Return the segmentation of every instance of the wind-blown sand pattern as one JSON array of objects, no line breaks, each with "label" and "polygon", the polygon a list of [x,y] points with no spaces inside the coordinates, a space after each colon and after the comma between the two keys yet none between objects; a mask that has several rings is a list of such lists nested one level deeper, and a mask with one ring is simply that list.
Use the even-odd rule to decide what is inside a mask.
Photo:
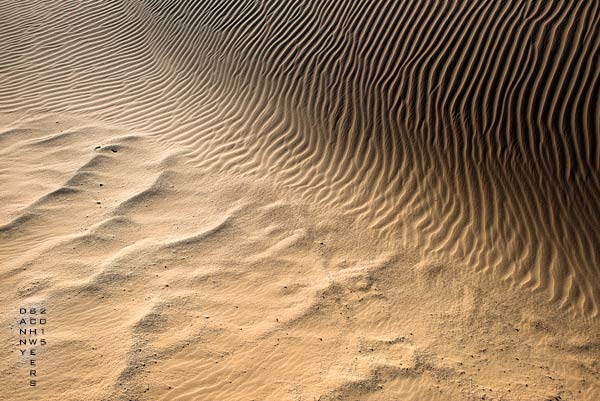
[{"label": "wind-blown sand pattern", "polygon": [[[322,400],[600,400],[600,4],[595,1],[256,1],[0,1],[0,339],[0,400]],[[38,386],[29,387],[29,362],[19,355],[19,308],[23,306],[46,307],[48,312],[47,345],[37,349]]]}]

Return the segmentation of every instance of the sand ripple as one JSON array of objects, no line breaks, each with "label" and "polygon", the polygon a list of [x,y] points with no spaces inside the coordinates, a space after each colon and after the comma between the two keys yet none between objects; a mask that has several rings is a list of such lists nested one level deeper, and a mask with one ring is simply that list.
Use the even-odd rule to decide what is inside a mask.
[{"label": "sand ripple", "polygon": [[[0,251],[5,259],[18,258],[10,272],[21,272],[35,257],[21,254],[25,243],[42,253],[90,242],[103,243],[113,259],[106,259],[107,273],[83,271],[70,278],[93,289],[113,273],[114,261],[147,252],[169,253],[206,243],[233,227],[244,211],[234,204],[200,230],[159,239],[134,235],[126,245],[106,242],[107,228],[135,232],[136,219],[150,219],[145,205],[154,205],[154,213],[170,208],[171,181],[179,176],[171,171],[172,155],[179,153],[194,173],[262,180],[319,210],[332,211],[354,229],[368,231],[383,244],[414,251],[417,257],[446,261],[460,270],[482,275],[517,290],[539,294],[566,314],[596,320],[600,312],[600,72],[600,5],[595,1],[340,1],[170,1],[150,0],[16,2],[0,1],[0,114],[76,116],[68,129],[42,130],[28,119],[7,121],[0,135],[3,158],[33,177],[34,154],[82,143],[96,130],[99,138],[120,138],[90,155],[77,154],[77,162],[49,168],[45,177],[56,185],[39,185],[2,198],[11,203],[0,211],[0,239],[10,244]],[[75,236],[72,226],[57,226],[52,205],[65,199],[81,200],[87,193],[80,188],[99,179],[98,171],[110,168],[113,156],[140,138],[168,153],[151,178],[122,182],[129,189],[116,195],[108,216],[87,236]],[[310,230],[299,226],[252,256],[242,253],[250,265],[302,241]],[[355,385],[368,390],[400,365],[392,365],[340,384],[331,399],[345,399]],[[131,324],[139,332],[160,326],[165,305],[159,301]],[[425,363],[419,350],[409,349],[411,375],[440,370]],[[305,291],[312,295],[333,288],[327,284]],[[289,313],[300,317],[315,304],[311,304]],[[172,399],[192,399],[199,394],[174,394]],[[24,188],[21,180],[7,174],[16,188]],[[96,121],[107,123],[111,128],[97,128]],[[12,157],[13,151],[27,158]]]}]

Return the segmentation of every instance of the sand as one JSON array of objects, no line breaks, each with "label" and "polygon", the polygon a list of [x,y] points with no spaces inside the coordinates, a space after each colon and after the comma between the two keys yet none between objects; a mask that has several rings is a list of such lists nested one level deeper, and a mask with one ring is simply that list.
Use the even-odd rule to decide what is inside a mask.
[{"label": "sand", "polygon": [[209,1],[0,1],[0,400],[14,401],[361,400],[600,400],[600,68],[600,8],[596,2],[538,1]]}]

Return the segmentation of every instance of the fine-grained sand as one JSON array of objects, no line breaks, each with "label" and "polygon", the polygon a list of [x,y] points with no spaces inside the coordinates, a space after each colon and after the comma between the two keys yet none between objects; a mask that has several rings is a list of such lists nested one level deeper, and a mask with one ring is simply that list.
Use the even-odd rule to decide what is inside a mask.
[{"label": "fine-grained sand", "polygon": [[[0,401],[365,400],[600,400],[600,5],[593,1],[294,1],[148,0],[0,1]],[[46,325],[30,326],[31,308],[45,311]],[[19,330],[45,329],[32,336]]]}]

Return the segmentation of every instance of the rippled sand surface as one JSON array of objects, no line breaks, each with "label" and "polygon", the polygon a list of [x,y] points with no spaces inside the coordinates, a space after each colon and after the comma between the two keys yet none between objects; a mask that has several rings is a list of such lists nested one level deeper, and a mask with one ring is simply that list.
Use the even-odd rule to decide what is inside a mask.
[{"label": "rippled sand surface", "polygon": [[[381,1],[219,0],[0,1],[0,400],[127,401],[248,400],[407,400],[600,400],[600,12],[596,1]],[[45,312],[44,333],[29,334],[32,307]]]}]

